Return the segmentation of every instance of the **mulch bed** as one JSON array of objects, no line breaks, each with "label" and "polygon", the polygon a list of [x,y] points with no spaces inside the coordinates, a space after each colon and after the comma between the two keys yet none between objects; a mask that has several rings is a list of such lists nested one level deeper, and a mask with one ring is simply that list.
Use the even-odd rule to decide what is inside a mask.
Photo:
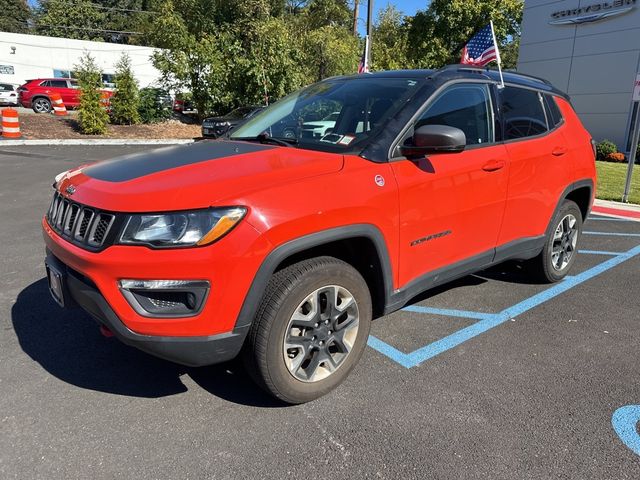
[{"label": "mulch bed", "polygon": [[174,119],[155,124],[143,125],[108,125],[108,132],[104,135],[87,135],[80,133],[77,121],[77,112],[71,112],[67,117],[57,117],[51,114],[21,113],[20,118],[20,126],[23,139],[81,139],[104,138],[149,139],[186,139],[201,137],[201,127],[197,124],[190,124]]}]

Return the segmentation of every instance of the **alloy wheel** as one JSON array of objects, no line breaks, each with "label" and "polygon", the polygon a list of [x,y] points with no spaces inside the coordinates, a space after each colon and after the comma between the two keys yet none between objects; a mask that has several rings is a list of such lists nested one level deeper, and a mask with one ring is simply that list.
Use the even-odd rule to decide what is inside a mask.
[{"label": "alloy wheel", "polygon": [[335,285],[329,285],[316,290],[305,298],[296,309],[289,322],[285,334],[283,348],[284,361],[290,373],[297,379],[304,382],[316,382],[326,378],[340,367],[351,352],[357,336],[359,325],[359,312],[357,303],[352,295],[346,288]]},{"label": "alloy wheel", "polygon": [[50,105],[48,101],[45,99],[40,98],[35,100],[34,99],[33,106],[34,110],[38,113],[48,113],[50,109]]},{"label": "alloy wheel", "polygon": [[552,248],[552,266],[557,271],[561,271],[566,268],[575,253],[578,236],[578,223],[576,217],[572,214],[568,214],[561,220],[556,229],[554,234]]}]

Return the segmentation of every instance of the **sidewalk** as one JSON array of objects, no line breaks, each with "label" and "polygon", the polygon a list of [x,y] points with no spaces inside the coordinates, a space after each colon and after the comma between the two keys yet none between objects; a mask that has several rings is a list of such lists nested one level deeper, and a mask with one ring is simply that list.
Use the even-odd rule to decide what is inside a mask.
[{"label": "sidewalk", "polygon": [[592,213],[611,217],[628,219],[629,220],[640,221],[640,205],[630,204],[596,199],[592,209]]}]

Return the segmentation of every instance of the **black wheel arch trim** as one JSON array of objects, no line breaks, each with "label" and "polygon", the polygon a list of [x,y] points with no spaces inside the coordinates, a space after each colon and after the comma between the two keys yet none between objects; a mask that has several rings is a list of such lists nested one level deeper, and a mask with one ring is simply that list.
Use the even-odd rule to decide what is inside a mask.
[{"label": "black wheel arch trim", "polygon": [[563,191],[559,198],[555,208],[549,220],[547,228],[545,232],[545,237],[549,235],[551,229],[554,228],[553,224],[553,220],[560,209],[563,203],[572,192],[585,187],[589,187],[589,204],[587,210],[587,215],[581,220],[585,221],[591,210],[593,202],[594,183],[592,179],[583,179],[572,183]]},{"label": "black wheel arch trim", "polygon": [[382,233],[377,227],[371,224],[355,224],[321,231],[303,236],[280,245],[267,255],[257,272],[242,305],[234,330],[238,329],[243,330],[252,323],[267,285],[271,277],[281,263],[291,256],[309,249],[337,241],[359,238],[366,238],[372,242],[376,250],[380,264],[385,298],[384,305],[388,304],[393,292],[393,286],[392,282],[393,272],[386,242]]}]

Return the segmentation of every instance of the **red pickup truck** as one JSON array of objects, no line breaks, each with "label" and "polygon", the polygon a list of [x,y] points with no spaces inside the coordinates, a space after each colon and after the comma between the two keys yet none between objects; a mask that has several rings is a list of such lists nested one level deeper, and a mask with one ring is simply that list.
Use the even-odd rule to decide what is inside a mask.
[{"label": "red pickup truck", "polygon": [[[287,403],[310,401],[336,387],[352,370],[365,348],[372,319],[397,310],[425,290],[507,260],[520,260],[543,281],[554,282],[566,277],[576,259],[583,222],[591,209],[595,183],[595,154],[592,139],[579,120],[566,95],[541,79],[506,72],[504,88],[497,72],[454,66],[438,70],[394,71],[327,79],[290,95],[260,112],[222,139],[126,156],[74,169],[56,178],[53,200],[42,222],[47,252],[46,263],[52,296],[63,306],[81,305],[106,330],[126,343],[163,358],[191,366],[214,364],[242,354],[248,371],[261,387]],[[334,126],[318,133],[303,126],[337,112]]]}]

